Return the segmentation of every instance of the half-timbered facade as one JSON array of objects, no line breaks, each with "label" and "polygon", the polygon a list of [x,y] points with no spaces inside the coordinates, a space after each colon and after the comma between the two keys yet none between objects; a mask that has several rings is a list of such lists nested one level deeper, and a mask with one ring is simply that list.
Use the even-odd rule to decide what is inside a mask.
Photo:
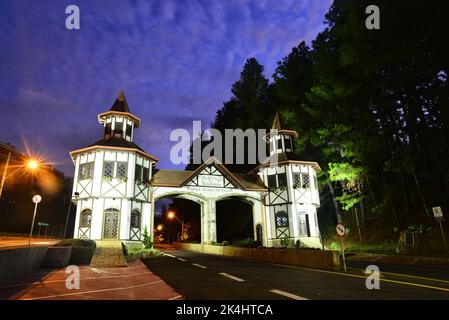
[{"label": "half-timbered facade", "polygon": [[104,138],[85,148],[72,151],[71,155],[75,165],[73,200],[77,201],[75,232],[75,238],[104,239],[117,239],[129,241],[140,241],[145,227],[153,235],[154,205],[156,200],[172,197],[183,198],[197,202],[201,209],[201,242],[208,243],[217,242],[216,217],[216,202],[225,199],[237,198],[251,205],[253,209],[253,222],[254,238],[265,246],[278,246],[297,243],[311,247],[320,247],[320,237],[316,209],[319,205],[319,198],[316,171],[320,169],[317,163],[298,160],[293,152],[293,140],[298,137],[298,133],[285,128],[278,113],[275,118],[272,131],[266,137],[270,147],[270,157],[247,175],[229,171],[226,166],[212,157],[194,171],[156,169],[157,158],[148,154],[134,143],[134,130],[140,125],[140,119],[130,112],[123,92],[121,92],[110,110],[98,115],[99,122],[104,128]]}]

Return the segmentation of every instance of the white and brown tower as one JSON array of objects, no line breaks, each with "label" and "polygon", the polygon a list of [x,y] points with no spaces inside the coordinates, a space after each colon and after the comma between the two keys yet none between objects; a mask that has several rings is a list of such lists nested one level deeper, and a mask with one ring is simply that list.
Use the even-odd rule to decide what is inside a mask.
[{"label": "white and brown tower", "polygon": [[276,113],[271,132],[265,137],[270,146],[270,156],[252,172],[257,172],[268,188],[268,192],[265,198],[266,214],[266,223],[268,242],[268,246],[278,246],[287,241],[292,245],[299,240],[302,246],[313,247],[321,247],[321,242],[316,209],[320,204],[316,172],[321,169],[316,162],[302,161],[294,152],[294,140],[299,137],[297,132],[287,128],[281,118],[279,113]]},{"label": "white and brown tower", "polygon": [[109,111],[98,114],[98,121],[104,128],[104,135],[102,139],[87,147],[70,152],[75,168],[73,191],[73,200],[77,200],[77,208],[74,234],[74,238],[102,239],[141,240],[143,230],[146,225],[151,235],[153,221],[150,197],[150,182],[152,175],[152,170],[158,159],[142,150],[134,141],[135,130],[140,124],[140,119],[131,113],[123,91],[121,91]]}]

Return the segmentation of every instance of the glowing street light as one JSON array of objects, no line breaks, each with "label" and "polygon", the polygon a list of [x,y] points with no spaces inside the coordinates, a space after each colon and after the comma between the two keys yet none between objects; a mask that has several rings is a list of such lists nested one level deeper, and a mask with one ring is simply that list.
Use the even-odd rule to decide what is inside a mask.
[{"label": "glowing street light", "polygon": [[157,227],[158,232],[159,231],[162,231],[163,227],[163,225],[159,224]]},{"label": "glowing street light", "polygon": [[38,169],[41,163],[37,160],[32,158],[27,159],[24,164],[21,165],[15,170],[8,175],[7,176],[7,171],[8,169],[11,156],[11,152],[9,152],[8,155],[7,160],[5,164],[3,173],[0,185],[0,199],[2,194],[2,193],[5,182],[6,179],[18,170],[23,168],[25,167],[32,171],[34,171]]},{"label": "glowing street light", "polygon": [[184,221],[182,221],[177,217],[173,211],[169,211],[167,214],[167,217],[172,220],[173,218],[177,218],[176,219],[181,225],[181,237],[178,238],[178,240],[183,237],[184,233]]},{"label": "glowing street light", "polygon": [[26,163],[26,165],[29,169],[34,170],[36,170],[39,166],[39,162],[37,160],[33,159],[29,159]]}]

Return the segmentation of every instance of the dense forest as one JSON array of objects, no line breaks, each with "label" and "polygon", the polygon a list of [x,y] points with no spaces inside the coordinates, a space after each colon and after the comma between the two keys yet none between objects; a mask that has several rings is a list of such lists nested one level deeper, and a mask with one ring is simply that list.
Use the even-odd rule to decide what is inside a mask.
[{"label": "dense forest", "polygon": [[[212,127],[221,130],[228,128],[270,128],[276,111],[280,112],[288,127],[299,132],[300,136],[296,141],[295,151],[304,160],[316,161],[320,164],[321,206],[319,213],[321,228],[324,234],[332,233],[334,222],[342,221],[354,226],[358,237],[380,241],[397,239],[393,232],[410,228],[428,231],[435,228],[432,213],[432,206],[441,206],[444,212],[449,213],[449,89],[447,76],[449,68],[449,43],[446,38],[449,33],[448,8],[443,2],[409,1],[382,1],[336,0],[325,17],[326,28],[314,39],[310,46],[302,42],[280,61],[270,81],[264,74],[264,67],[254,58],[248,58],[239,78],[231,87],[232,96],[218,111]],[[365,7],[375,3],[380,9],[380,30],[368,30],[365,25],[366,18]],[[248,166],[241,166],[241,171],[246,171]]]}]

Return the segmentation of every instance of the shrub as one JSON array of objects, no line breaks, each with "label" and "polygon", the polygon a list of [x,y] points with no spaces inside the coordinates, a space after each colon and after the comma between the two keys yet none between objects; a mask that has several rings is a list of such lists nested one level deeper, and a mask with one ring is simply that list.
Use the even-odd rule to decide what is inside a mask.
[{"label": "shrub", "polygon": [[83,265],[90,264],[93,255],[95,251],[96,245],[95,241],[91,240],[73,239],[66,239],[55,244],[55,246],[71,246],[72,248],[71,255],[70,264],[77,265]]},{"label": "shrub", "polygon": [[223,246],[229,246],[229,241],[224,241],[220,244]]},{"label": "shrub", "polygon": [[145,248],[147,249],[151,249],[153,247],[153,243],[149,234],[146,226],[145,226],[143,234],[143,238],[142,242]]},{"label": "shrub", "polygon": [[154,257],[161,255],[161,254],[158,250],[152,249],[148,249],[143,247],[139,247],[133,246],[131,247],[127,247],[126,250],[126,261],[130,261],[138,259],[146,259]]},{"label": "shrub", "polygon": [[232,245],[238,247],[248,247],[253,248],[258,247],[261,245],[260,241],[257,241],[251,238],[246,238],[248,239],[238,239],[233,242]]}]

